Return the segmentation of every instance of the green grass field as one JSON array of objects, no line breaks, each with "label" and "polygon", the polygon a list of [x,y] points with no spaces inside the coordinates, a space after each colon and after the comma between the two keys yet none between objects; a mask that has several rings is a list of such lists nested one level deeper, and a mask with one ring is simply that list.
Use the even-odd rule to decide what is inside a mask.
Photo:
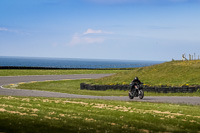
[{"label": "green grass field", "polygon": [[134,102],[126,102],[103,100],[74,99],[58,98],[42,98],[22,97],[0,96],[0,132],[13,132],[17,133],[28,132],[38,133],[45,132],[103,132],[140,132],[144,133],[155,132],[200,132],[200,106],[179,105],[171,104],[152,103]]},{"label": "green grass field", "polygon": [[126,70],[42,70],[38,69],[40,70],[26,69],[0,69],[0,76],[17,76],[34,75],[61,75],[78,74],[100,74],[113,73],[117,73],[125,71],[128,71]]},{"label": "green grass field", "polygon": [[[19,133],[24,132],[32,132],[36,133],[47,132],[97,132],[139,132],[143,133],[158,132],[191,132],[200,133],[200,106],[157,103],[135,102],[112,101],[106,100],[80,99],[58,98],[22,97],[0,96],[0,132],[4,132],[8,133],[11,132]],[[61,92],[74,94],[93,95],[99,95],[106,96],[104,95],[127,96],[128,91],[96,91],[80,90],[80,83],[84,82],[96,84],[129,84],[136,75],[146,84],[153,85],[169,85],[180,86],[184,84],[195,85],[200,85],[200,61],[190,61],[186,62],[176,61],[174,62],[167,62],[162,64],[130,70],[68,70],[0,70],[0,75],[3,76],[30,75],[45,75],[68,74],[111,73],[117,73],[114,75],[109,77],[98,79],[65,80],[57,81],[34,82],[28,83],[12,84],[5,87],[24,89],[29,89],[51,91]],[[181,94],[180,93],[168,94],[145,93],[145,96],[150,95],[169,95],[200,96],[199,92],[195,93]]]}]

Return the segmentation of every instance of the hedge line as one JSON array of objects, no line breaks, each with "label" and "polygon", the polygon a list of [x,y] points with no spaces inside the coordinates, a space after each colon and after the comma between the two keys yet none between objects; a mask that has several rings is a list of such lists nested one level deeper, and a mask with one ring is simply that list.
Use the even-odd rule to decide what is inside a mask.
[{"label": "hedge line", "polygon": [[[200,91],[200,86],[190,87],[190,86],[174,87],[170,87],[164,86],[160,87],[152,86],[154,87],[147,86],[143,86],[143,90],[148,92],[165,93],[191,93],[195,92]],[[80,85],[80,89],[83,90],[94,90],[98,91],[113,90],[130,90],[130,86],[128,85],[94,85],[82,83]]]}]

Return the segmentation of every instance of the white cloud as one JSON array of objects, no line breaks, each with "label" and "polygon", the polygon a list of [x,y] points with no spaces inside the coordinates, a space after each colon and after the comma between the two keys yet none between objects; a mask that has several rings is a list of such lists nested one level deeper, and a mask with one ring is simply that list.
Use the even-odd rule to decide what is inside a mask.
[{"label": "white cloud", "polygon": [[[84,44],[90,44],[101,43],[105,41],[105,37],[102,35],[107,34],[114,34],[111,32],[109,32],[101,30],[94,30],[90,28],[88,29],[84,32],[81,34],[77,34],[79,33],[74,34],[74,35],[69,43],[69,45],[73,45]],[[98,35],[101,34],[100,36]]]},{"label": "white cloud", "polygon": [[5,27],[0,27],[0,31],[3,32],[18,33],[24,34],[26,34],[22,32],[17,30],[9,29]]},{"label": "white cloud", "polygon": [[88,30],[82,34],[84,35],[91,34],[112,34],[112,32],[110,32],[99,30],[94,30],[89,28],[90,29],[86,29]]},{"label": "white cloud", "polygon": [[81,39],[78,34],[75,34],[72,38],[72,39],[69,44],[71,45],[75,45],[81,42]]},{"label": "white cloud", "polygon": [[98,34],[102,33],[102,30],[98,30],[88,29],[87,31],[83,33],[84,35],[89,34]]},{"label": "white cloud", "polygon": [[72,39],[69,44],[70,45],[85,44],[89,44],[100,43],[104,42],[104,38],[96,37],[88,37],[77,34],[75,34],[72,38]]},{"label": "white cloud", "polygon": [[0,27],[0,31],[10,31],[8,29],[4,27]]}]

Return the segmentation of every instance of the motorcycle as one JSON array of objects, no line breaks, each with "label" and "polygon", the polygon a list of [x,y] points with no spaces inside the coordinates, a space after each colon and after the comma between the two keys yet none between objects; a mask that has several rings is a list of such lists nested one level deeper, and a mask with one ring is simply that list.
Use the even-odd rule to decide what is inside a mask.
[{"label": "motorcycle", "polygon": [[[140,97],[138,98],[143,99],[144,95],[143,88],[143,83],[142,83],[138,85],[134,85],[134,89],[135,90],[131,90],[130,88],[129,94],[129,98],[132,99],[135,97]],[[132,87],[133,85],[134,84],[130,83],[130,87]]]}]

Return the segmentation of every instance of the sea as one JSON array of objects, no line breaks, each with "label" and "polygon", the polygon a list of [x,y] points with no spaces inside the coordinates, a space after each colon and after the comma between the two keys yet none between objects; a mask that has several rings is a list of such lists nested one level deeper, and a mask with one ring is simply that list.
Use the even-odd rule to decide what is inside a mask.
[{"label": "sea", "polygon": [[0,66],[5,66],[28,67],[38,67],[57,68],[87,68],[91,69],[114,68],[133,68],[140,67],[149,66],[162,63],[165,61],[151,61],[133,60],[123,60],[105,59],[88,59],[70,58],[48,58],[30,57],[16,57],[0,56]]}]

